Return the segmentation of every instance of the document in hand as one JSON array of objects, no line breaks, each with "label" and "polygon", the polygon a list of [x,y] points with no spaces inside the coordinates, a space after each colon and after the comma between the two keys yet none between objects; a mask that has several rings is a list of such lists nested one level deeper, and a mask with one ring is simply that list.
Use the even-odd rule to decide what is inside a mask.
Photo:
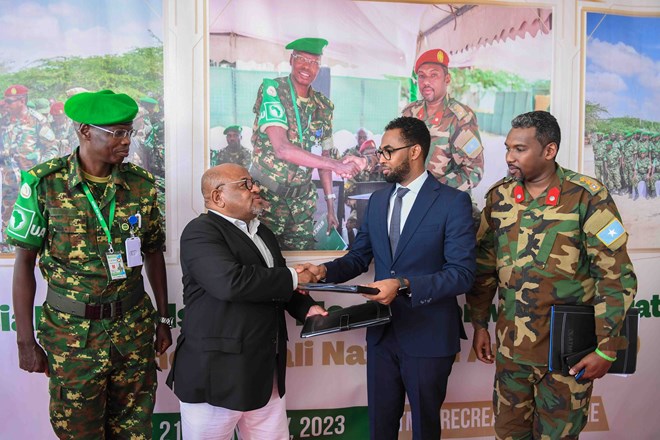
[{"label": "document in hand", "polygon": [[301,334],[302,338],[350,330],[365,327],[385,324],[391,320],[391,312],[390,307],[373,301],[370,301],[363,304],[356,305],[332,311],[326,316],[317,315],[306,318]]},{"label": "document in hand", "polygon": [[[595,332],[594,306],[582,305],[554,305],[551,310],[550,331],[550,344],[548,364],[550,371],[560,371],[567,375],[571,366],[575,365],[580,359],[596,349],[597,345],[597,340]],[[628,349],[618,351],[616,355],[617,359],[610,368],[609,373],[624,374],[632,374],[636,371],[637,341],[639,318],[639,309],[630,307],[625,317],[620,335],[628,337]]]},{"label": "document in hand", "polygon": [[327,283],[301,283],[297,286],[303,290],[318,291],[325,291],[345,293],[368,294],[373,295],[377,294],[381,291],[376,288],[357,285],[347,285]]}]

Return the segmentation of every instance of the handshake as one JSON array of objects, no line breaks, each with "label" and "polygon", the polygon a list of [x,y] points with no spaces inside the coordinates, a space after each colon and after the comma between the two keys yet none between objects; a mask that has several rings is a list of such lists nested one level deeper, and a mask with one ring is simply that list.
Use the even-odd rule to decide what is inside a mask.
[{"label": "handshake", "polygon": [[309,263],[295,265],[294,268],[298,275],[298,283],[315,283],[319,282],[324,279],[325,279],[327,270],[324,264],[318,265],[319,266]]}]

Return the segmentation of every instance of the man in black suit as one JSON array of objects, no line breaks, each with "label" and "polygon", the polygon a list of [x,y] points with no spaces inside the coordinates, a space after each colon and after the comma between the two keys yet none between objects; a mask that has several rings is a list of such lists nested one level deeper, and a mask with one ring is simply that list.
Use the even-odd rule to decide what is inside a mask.
[{"label": "man in black suit", "polygon": [[180,401],[183,433],[187,439],[230,439],[237,425],[243,439],[289,440],[285,400],[285,372],[287,331],[284,310],[301,321],[307,316],[328,313],[308,296],[295,291],[299,283],[312,281],[309,273],[297,274],[295,270],[287,268],[274,234],[257,219],[267,204],[259,195],[260,186],[241,165],[223,164],[206,171],[202,178],[202,191],[208,213],[200,215],[186,226],[181,237],[181,263],[183,275],[185,316],[168,382]]},{"label": "man in black suit", "polygon": [[424,122],[412,117],[400,117],[387,124],[377,155],[386,181],[393,184],[372,194],[361,226],[349,253],[333,261],[317,266],[307,263],[297,266],[300,273],[313,272],[317,279],[335,283],[347,281],[368,270],[373,260],[375,268],[375,282],[368,285],[380,289],[379,295],[364,295],[372,300],[391,305],[392,317],[389,324],[367,328],[367,380],[370,428],[370,439],[375,440],[397,440],[406,394],[410,405],[414,440],[436,440],[441,437],[440,411],[455,356],[460,350],[459,338],[466,338],[456,297],[470,289],[474,280],[476,241],[469,194],[438,182],[424,167],[430,146],[430,134]]}]

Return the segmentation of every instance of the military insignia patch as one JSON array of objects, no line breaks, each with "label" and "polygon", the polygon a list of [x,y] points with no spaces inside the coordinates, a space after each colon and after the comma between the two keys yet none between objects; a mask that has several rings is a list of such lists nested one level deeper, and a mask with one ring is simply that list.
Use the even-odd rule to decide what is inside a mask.
[{"label": "military insignia patch", "polygon": [[24,183],[21,186],[20,191],[20,195],[24,198],[30,198],[32,191],[29,185],[30,184]]},{"label": "military insignia patch", "polygon": [[477,137],[471,132],[467,130],[463,130],[456,139],[454,143],[456,147],[464,151],[468,157],[473,158],[477,156],[482,152],[483,148],[481,143]]},{"label": "military insignia patch", "polygon": [[267,86],[266,93],[270,96],[275,97],[277,94],[275,87],[271,86],[269,86],[268,88]]},{"label": "military insignia patch", "polygon": [[615,242],[625,234],[626,232],[621,222],[617,219],[613,219],[613,220],[600,230],[596,235],[599,240],[609,248],[615,250],[618,246],[614,247]]}]

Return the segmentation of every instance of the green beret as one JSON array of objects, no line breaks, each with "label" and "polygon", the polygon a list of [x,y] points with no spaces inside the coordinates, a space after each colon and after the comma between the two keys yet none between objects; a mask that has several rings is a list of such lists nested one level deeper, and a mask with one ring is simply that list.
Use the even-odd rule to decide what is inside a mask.
[{"label": "green beret", "polygon": [[305,52],[315,55],[322,55],[324,47],[328,45],[328,41],[324,39],[318,38],[301,38],[287,44],[285,48],[288,49]]},{"label": "green beret", "polygon": [[158,103],[158,101],[153,98],[146,96],[140,98],[140,102],[145,103],[147,103],[157,105]]},{"label": "green beret", "polygon": [[79,93],[70,97],[65,103],[64,108],[66,115],[75,121],[86,124],[105,125],[111,125],[132,122],[138,111],[138,105],[131,97],[125,94],[116,94],[110,90],[103,90],[98,92],[87,92]]},{"label": "green beret", "polygon": [[224,135],[226,135],[231,131],[236,131],[239,133],[243,132],[242,131],[242,127],[237,125],[233,125],[226,127],[226,128],[223,132]]}]

